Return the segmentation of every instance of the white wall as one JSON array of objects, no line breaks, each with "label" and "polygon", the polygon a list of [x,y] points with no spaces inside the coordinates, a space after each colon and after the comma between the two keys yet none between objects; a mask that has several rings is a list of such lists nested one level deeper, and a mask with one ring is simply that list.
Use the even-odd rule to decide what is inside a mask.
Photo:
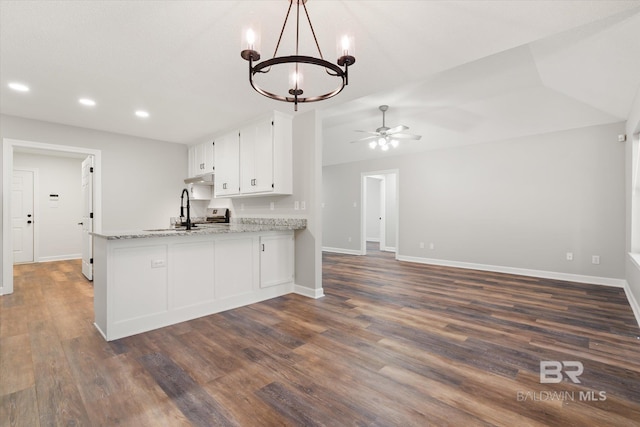
[{"label": "white wall", "polygon": [[[37,187],[40,194],[33,194],[38,210],[35,214],[34,221],[37,225],[35,239],[38,250],[36,261],[44,261],[80,258],[82,249],[82,228],[78,224],[82,219],[83,202],[81,188],[82,177],[81,172],[82,159],[39,155],[27,153],[14,153],[14,168],[24,167],[38,169],[38,180]],[[56,204],[50,202],[49,194],[59,194]]]},{"label": "white wall", "polygon": [[[419,155],[380,158],[376,160],[323,167],[324,234],[322,246],[359,250],[360,213],[352,202],[359,199],[361,172],[399,169],[399,256],[572,274],[618,279],[625,278],[625,243],[624,144],[617,143],[617,135],[624,132],[624,123],[619,123],[443,150],[428,151]],[[591,255],[600,255],[601,262],[598,266],[591,263]],[[574,261],[566,261],[566,252],[574,252]],[[353,236],[352,242],[348,244],[346,236]],[[419,242],[425,242],[425,249],[420,249]],[[429,250],[429,243],[434,243],[434,250]]]},{"label": "white wall", "polygon": [[187,145],[178,144],[123,135],[4,115],[0,115],[0,137],[4,138],[93,149],[102,151],[102,203],[103,209],[102,226],[103,232],[111,231],[166,227],[169,223],[169,218],[179,213],[180,193],[184,185],[183,180],[187,174]]}]

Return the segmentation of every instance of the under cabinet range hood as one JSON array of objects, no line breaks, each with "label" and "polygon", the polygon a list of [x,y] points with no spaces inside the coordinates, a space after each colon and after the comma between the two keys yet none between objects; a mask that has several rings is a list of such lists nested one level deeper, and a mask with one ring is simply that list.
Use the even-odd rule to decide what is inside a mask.
[{"label": "under cabinet range hood", "polygon": [[214,174],[206,174],[199,176],[185,179],[184,182],[186,184],[209,185],[214,185]]}]

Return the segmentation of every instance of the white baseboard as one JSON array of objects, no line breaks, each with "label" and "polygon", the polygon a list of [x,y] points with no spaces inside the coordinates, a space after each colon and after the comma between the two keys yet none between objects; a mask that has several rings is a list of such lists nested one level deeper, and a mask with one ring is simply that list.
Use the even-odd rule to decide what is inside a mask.
[{"label": "white baseboard", "polygon": [[323,288],[316,289],[314,288],[310,288],[298,285],[294,285],[294,289],[293,292],[295,293],[309,298],[316,299],[320,298],[325,296],[324,295]]},{"label": "white baseboard", "polygon": [[537,270],[500,266],[472,263],[425,258],[398,255],[396,259],[403,261],[460,268],[503,273],[558,280],[593,284],[616,287],[625,288],[626,280],[622,279],[611,278],[583,275]]},{"label": "white baseboard", "polygon": [[391,252],[396,253],[396,248],[394,247],[387,246],[383,248],[382,247],[382,251]]},{"label": "white baseboard", "polygon": [[38,258],[38,262],[47,262],[58,261],[71,260],[80,259],[82,258],[82,254],[69,254],[65,255],[52,256],[44,257],[40,257]]},{"label": "white baseboard", "polygon": [[339,248],[329,247],[322,247],[322,251],[325,252],[337,253],[341,254],[354,255],[363,255],[363,254],[360,250],[350,249]]},{"label": "white baseboard", "polygon": [[380,238],[366,238],[366,241],[369,242],[379,243],[380,242]]}]

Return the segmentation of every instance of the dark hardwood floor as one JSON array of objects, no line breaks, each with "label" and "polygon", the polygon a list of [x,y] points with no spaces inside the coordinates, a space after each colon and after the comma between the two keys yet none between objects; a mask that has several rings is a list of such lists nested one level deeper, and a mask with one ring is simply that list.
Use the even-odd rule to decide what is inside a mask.
[{"label": "dark hardwood floor", "polygon": [[[313,300],[294,294],[108,343],[93,328],[92,285],[81,276],[79,261],[21,265],[15,267],[15,293],[0,298],[0,422],[2,426],[189,426],[428,426],[530,426],[640,426],[640,332],[622,289],[494,273],[404,263],[371,248],[368,257],[324,254],[324,298]],[[575,384],[566,374],[560,383],[540,383],[540,361],[579,361],[585,368]],[[564,368],[570,374],[576,365]],[[554,378],[550,370],[544,378]]]}]

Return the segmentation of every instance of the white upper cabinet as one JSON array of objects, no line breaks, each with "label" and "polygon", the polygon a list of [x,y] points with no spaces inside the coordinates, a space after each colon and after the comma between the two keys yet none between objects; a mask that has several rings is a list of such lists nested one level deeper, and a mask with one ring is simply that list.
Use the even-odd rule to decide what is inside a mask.
[{"label": "white upper cabinet", "polygon": [[228,197],[240,194],[239,169],[239,132],[235,131],[224,135],[215,139],[215,157],[217,160],[217,167],[216,174],[214,178],[214,197]]},{"label": "white upper cabinet", "polygon": [[[215,182],[215,197],[277,195],[283,195],[292,194],[292,118],[279,112],[274,112],[270,117],[253,122],[244,126],[232,137],[228,135],[216,139],[215,144],[216,173]],[[232,183],[238,183],[235,187],[231,188]],[[222,147],[219,143],[224,140]]]},{"label": "white upper cabinet", "polygon": [[188,173],[189,177],[194,177],[215,172],[214,144],[213,140],[208,142],[199,144],[190,147],[188,153]]},{"label": "white upper cabinet", "polygon": [[272,119],[266,119],[244,127],[240,131],[240,172],[241,194],[247,194],[273,192],[274,181],[273,166],[273,130]]}]

